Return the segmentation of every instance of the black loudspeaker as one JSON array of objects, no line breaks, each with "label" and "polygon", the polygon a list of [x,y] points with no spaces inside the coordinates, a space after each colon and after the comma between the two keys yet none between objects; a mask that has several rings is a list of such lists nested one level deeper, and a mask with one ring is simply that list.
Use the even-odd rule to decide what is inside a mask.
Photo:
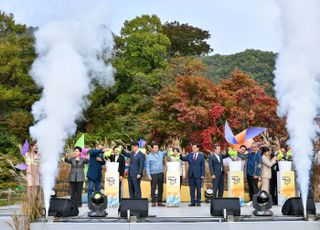
[{"label": "black loudspeaker", "polygon": [[78,208],[76,204],[73,200],[69,199],[57,198],[52,198],[50,202],[49,214],[47,215],[51,216],[60,217],[65,217],[78,216],[79,212]]},{"label": "black loudspeaker", "polygon": [[[299,216],[303,216],[304,214],[302,199],[299,197],[292,197],[285,201],[285,202],[282,208],[282,214],[284,215]],[[308,198],[307,201],[307,214],[311,214],[315,215],[316,213],[316,208],[313,199]]]},{"label": "black loudspeaker", "polygon": [[121,200],[120,215],[122,217],[127,217],[128,210],[130,210],[130,215],[132,216],[143,217],[147,217],[148,215],[148,200],[147,198],[137,199],[132,199],[124,198]]},{"label": "black loudspeaker", "polygon": [[226,209],[227,215],[240,216],[240,202],[239,198],[214,198],[211,203],[210,210],[211,215],[214,216],[224,216],[223,210]]}]

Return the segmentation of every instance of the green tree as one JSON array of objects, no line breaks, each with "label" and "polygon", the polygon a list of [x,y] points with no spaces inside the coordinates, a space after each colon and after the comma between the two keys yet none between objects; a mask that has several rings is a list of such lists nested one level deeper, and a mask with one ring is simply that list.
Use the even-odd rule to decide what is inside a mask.
[{"label": "green tree", "polygon": [[38,97],[39,91],[28,73],[35,56],[34,45],[34,37],[30,31],[32,28],[28,29],[25,25],[17,24],[15,23],[13,14],[8,15],[3,12],[0,12],[0,147],[0,152],[4,152],[4,153],[17,151],[17,144],[22,142],[24,139],[28,137],[28,128],[32,123],[31,106]]},{"label": "green tree", "polygon": [[272,96],[274,95],[273,84],[275,65],[276,53],[258,50],[249,49],[239,53],[228,55],[223,55],[217,54],[210,56],[201,57],[202,60],[209,68],[206,76],[211,79],[216,83],[219,83],[221,79],[225,79],[229,77],[232,72],[236,69],[238,69],[250,75],[259,85],[263,87],[268,94]]},{"label": "green tree", "polygon": [[18,145],[23,143],[24,139],[28,138],[29,134],[28,130],[33,121],[31,113],[30,113],[32,104],[36,101],[39,95],[39,91],[28,73],[35,57],[34,42],[33,32],[35,28],[28,28],[24,25],[15,23],[13,14],[7,14],[0,11],[0,162],[1,160],[0,169],[1,173],[0,182],[0,188],[10,187],[15,186],[14,177],[8,172],[11,167],[7,160],[10,159],[13,163],[22,162],[22,157]]},{"label": "green tree", "polygon": [[115,36],[115,56],[112,61],[113,65],[116,70],[115,78],[116,82],[114,86],[108,89],[104,89],[98,88],[90,97],[92,104],[86,114],[87,119],[84,128],[89,132],[95,132],[112,139],[122,138],[126,134],[133,138],[137,138],[146,131],[141,129],[140,123],[143,122],[144,113],[150,110],[152,106],[152,96],[157,92],[161,85],[161,77],[158,73],[167,66],[168,49],[170,44],[169,40],[162,32],[162,25],[160,19],[156,16],[142,15],[141,17],[137,17],[129,21],[125,21],[124,25],[119,36]]},{"label": "green tree", "polygon": [[187,24],[188,23],[182,24],[176,21],[172,22],[168,22],[163,25],[163,33],[169,38],[171,43],[170,50],[170,56],[178,55],[187,56],[195,56],[204,55],[209,53],[213,50],[207,42],[206,40],[210,38],[210,34],[209,31],[198,28]]},{"label": "green tree", "polygon": [[116,70],[121,71],[128,76],[133,76],[138,73],[148,74],[156,69],[165,67],[166,63],[167,53],[170,42],[168,38],[162,33],[162,27],[160,19],[155,15],[150,16],[148,15],[143,15],[141,16],[129,21],[125,21],[119,37],[116,37],[116,57],[113,64],[118,69]]}]

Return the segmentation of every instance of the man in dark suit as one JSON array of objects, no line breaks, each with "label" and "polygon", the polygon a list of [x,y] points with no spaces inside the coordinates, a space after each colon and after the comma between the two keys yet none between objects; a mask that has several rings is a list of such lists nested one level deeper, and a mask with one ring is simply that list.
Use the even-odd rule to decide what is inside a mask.
[{"label": "man in dark suit", "polygon": [[130,162],[128,174],[128,182],[130,198],[133,199],[140,199],[141,197],[141,189],[140,185],[144,166],[145,159],[145,155],[139,150],[139,144],[138,142],[134,142],[132,146],[132,152],[121,151],[123,155],[130,158]]},{"label": "man in dark suit", "polygon": [[119,174],[119,201],[121,201],[122,195],[121,197],[122,191],[122,183],[125,170],[125,159],[123,155],[122,156],[120,149],[119,151],[119,146],[115,146],[113,149],[113,154],[106,159],[108,159],[112,162],[118,162],[119,164],[118,170]]},{"label": "man in dark suit", "polygon": [[218,192],[218,198],[222,198],[223,197],[224,187],[224,174],[223,159],[221,155],[221,147],[218,145],[214,145],[214,151],[211,156],[210,154],[209,161],[209,165],[212,182],[213,188],[213,198],[216,198],[217,196],[217,190]]},{"label": "man in dark suit", "polygon": [[[205,158],[203,153],[199,152],[199,147],[201,147],[197,144],[193,144],[192,147],[192,152],[186,155],[181,155],[180,158],[183,161],[187,161],[189,166],[188,175],[188,179],[190,191],[191,203],[189,206],[202,206],[200,205],[201,199],[201,190],[202,180],[204,179],[205,173]],[[195,198],[195,190],[197,190],[197,198]]]},{"label": "man in dark suit", "polygon": [[88,185],[88,203],[93,192],[93,187],[95,187],[95,191],[100,191],[101,189],[102,168],[103,167],[101,166],[105,164],[105,161],[103,155],[104,149],[103,145],[99,144],[96,144],[96,149],[90,149],[89,151],[90,155],[88,173],[87,171]]}]

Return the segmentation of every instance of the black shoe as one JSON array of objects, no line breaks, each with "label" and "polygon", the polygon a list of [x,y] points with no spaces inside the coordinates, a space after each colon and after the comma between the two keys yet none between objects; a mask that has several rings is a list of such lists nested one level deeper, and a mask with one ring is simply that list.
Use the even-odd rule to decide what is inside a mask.
[{"label": "black shoe", "polygon": [[165,206],[162,202],[158,202],[157,205],[157,206],[164,207]]},{"label": "black shoe", "polygon": [[194,204],[189,204],[188,206],[192,207],[190,206],[197,206]]},{"label": "black shoe", "polygon": [[201,204],[199,203],[197,204],[195,205],[197,206],[201,206]]}]

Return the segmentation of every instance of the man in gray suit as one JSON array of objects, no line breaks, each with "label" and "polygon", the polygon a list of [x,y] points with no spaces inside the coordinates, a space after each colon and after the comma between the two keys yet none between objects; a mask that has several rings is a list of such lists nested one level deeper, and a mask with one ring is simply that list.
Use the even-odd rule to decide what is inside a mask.
[{"label": "man in gray suit", "polygon": [[209,158],[209,165],[212,182],[213,188],[213,197],[216,198],[217,196],[217,190],[218,192],[218,197],[221,198],[223,197],[224,187],[224,174],[223,159],[221,155],[221,147],[218,145],[214,145],[214,151],[210,157]]},{"label": "man in gray suit", "polygon": [[71,164],[70,179],[71,200],[72,200],[76,203],[78,207],[82,207],[82,195],[83,181],[85,180],[84,171],[84,165],[88,163],[88,159],[80,158],[80,153],[81,155],[82,149],[79,147],[74,147],[73,152],[74,156],[70,158],[66,157],[64,161],[67,163]]}]

